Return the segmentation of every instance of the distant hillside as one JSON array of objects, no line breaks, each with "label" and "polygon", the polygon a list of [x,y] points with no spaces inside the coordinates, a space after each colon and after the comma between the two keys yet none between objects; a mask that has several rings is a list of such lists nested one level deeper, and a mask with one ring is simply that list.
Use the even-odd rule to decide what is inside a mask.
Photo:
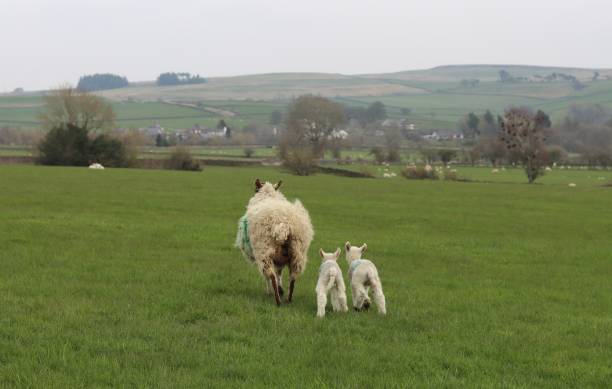
[{"label": "distant hillside", "polygon": [[160,87],[148,85],[141,85],[109,91],[105,91],[102,95],[114,100],[125,100],[129,99],[146,100],[168,99],[189,101],[204,100],[287,100],[300,95],[308,93],[319,94],[330,97],[339,96],[380,96],[398,94],[404,94],[425,93],[426,91],[417,88],[356,76],[349,76],[337,74],[309,73],[285,73],[283,74],[270,74],[217,78],[210,78],[206,84],[165,87]]},{"label": "distant hillside", "polygon": [[[293,97],[308,93],[323,95],[350,105],[366,105],[377,100],[384,102],[391,117],[406,117],[422,130],[455,128],[459,119],[469,111],[481,112],[487,109],[499,114],[509,106],[528,106],[545,110],[555,119],[560,119],[571,104],[600,104],[612,107],[612,69],[594,69],[509,65],[447,65],[430,69],[381,74],[348,75],[321,73],[281,73],[209,78],[206,84],[159,87],[153,82],[141,82],[119,89],[100,91],[99,94],[115,102],[120,126],[141,126],[157,123],[170,127],[183,127],[198,124],[210,124],[222,117],[229,118],[238,126],[251,122],[266,124],[272,110],[282,110]],[[8,94],[0,97],[0,125],[11,124],[35,125],[40,100],[31,95]],[[510,78],[511,82],[500,82],[501,70]],[[164,108],[165,103],[182,104],[182,107]]]},{"label": "distant hillside", "polygon": [[582,80],[586,81],[590,80],[594,72],[598,71],[601,76],[612,76],[612,69],[597,69],[554,67],[523,65],[446,65],[436,67],[431,69],[399,72],[394,73],[367,75],[367,77],[381,77],[393,79],[418,80],[429,82],[455,82],[467,78],[476,78],[482,81],[497,81],[499,78],[499,71],[505,70],[516,76],[526,77],[556,73],[570,74]]}]

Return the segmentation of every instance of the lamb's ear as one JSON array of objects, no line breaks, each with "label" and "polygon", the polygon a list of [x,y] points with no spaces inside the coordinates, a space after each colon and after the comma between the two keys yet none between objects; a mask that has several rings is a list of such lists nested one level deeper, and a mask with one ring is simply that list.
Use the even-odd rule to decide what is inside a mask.
[{"label": "lamb's ear", "polygon": [[282,184],[283,181],[281,180],[279,180],[277,184],[274,185],[274,189],[277,190],[279,189]]},{"label": "lamb's ear", "polygon": [[263,186],[259,178],[257,178],[255,182],[255,192],[258,192],[261,188]]},{"label": "lamb's ear", "polygon": [[339,258],[339,257],[341,253],[341,248],[340,250],[339,246],[334,254],[336,259]]},{"label": "lamb's ear", "polygon": [[347,251],[349,251],[351,247],[351,245],[349,241],[348,240],[345,244],[345,247]]},{"label": "lamb's ear", "polygon": [[319,250],[319,254],[322,259],[324,256],[324,252],[322,248]]},{"label": "lamb's ear", "polygon": [[365,242],[361,247],[361,253],[363,254],[367,249],[367,245]]}]

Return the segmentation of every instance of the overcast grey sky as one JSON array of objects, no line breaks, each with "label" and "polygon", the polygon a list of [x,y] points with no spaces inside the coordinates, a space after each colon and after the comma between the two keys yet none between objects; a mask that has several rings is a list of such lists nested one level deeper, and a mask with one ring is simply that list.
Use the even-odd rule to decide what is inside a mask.
[{"label": "overcast grey sky", "polygon": [[551,65],[583,67],[612,67],[612,1],[608,0],[374,0],[234,0],[0,0],[0,92],[22,87],[29,89],[44,89],[68,82],[75,84],[81,74],[111,72],[127,76],[130,81],[149,80],[166,71],[187,71],[207,77],[272,72],[334,72],[348,74],[385,72],[426,68],[446,64],[487,63]]}]

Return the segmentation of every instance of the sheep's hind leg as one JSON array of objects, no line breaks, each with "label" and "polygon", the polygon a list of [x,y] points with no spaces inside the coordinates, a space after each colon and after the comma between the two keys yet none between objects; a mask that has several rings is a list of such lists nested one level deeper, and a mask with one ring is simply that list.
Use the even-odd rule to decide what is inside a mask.
[{"label": "sheep's hind leg", "polygon": [[276,267],[276,274],[278,283],[279,295],[282,297],[284,294],[284,290],[282,284],[282,272],[283,268],[281,267]]},{"label": "sheep's hind leg", "polygon": [[306,261],[306,259],[302,257],[299,250],[295,248],[292,248],[292,252],[294,256],[290,262],[289,266],[290,272],[289,276],[290,280],[288,302],[292,302],[293,291],[294,293],[295,282],[299,275],[302,273],[304,264]]},{"label": "sheep's hind leg", "polygon": [[277,282],[276,275],[273,273],[269,276],[274,290],[274,295],[277,306],[280,306],[281,304],[281,300],[279,292],[279,288]]},{"label": "sheep's hind leg", "polygon": [[266,278],[270,280],[270,284],[271,284],[277,306],[281,306],[281,301],[279,293],[279,290],[276,273],[274,269],[273,262],[271,258],[267,257],[269,259],[265,259],[258,263],[260,266],[261,275],[262,273]]},{"label": "sheep's hind leg", "polygon": [[291,278],[289,288],[289,293],[287,301],[290,303],[292,302],[292,298],[294,290],[295,280],[296,279]]}]

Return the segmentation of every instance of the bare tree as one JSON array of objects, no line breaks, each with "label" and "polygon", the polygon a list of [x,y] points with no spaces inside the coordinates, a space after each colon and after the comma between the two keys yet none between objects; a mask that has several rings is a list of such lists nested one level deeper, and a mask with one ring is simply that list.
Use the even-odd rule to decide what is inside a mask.
[{"label": "bare tree", "polygon": [[507,156],[507,152],[506,145],[499,137],[495,136],[486,136],[481,138],[479,142],[475,147],[479,148],[481,156],[485,158],[490,161],[493,166],[497,166],[497,163],[503,160]]},{"label": "bare tree", "polygon": [[300,97],[293,101],[288,110],[286,129],[279,140],[279,155],[285,165],[296,174],[307,175],[314,171],[317,159],[322,157],[331,134],[346,120],[343,106],[320,96],[306,95]]},{"label": "bare tree", "polygon": [[321,96],[305,95],[297,98],[290,106],[288,110],[287,125],[287,131],[293,134],[298,141],[309,143],[316,157],[321,157],[324,151],[327,139],[332,132],[345,122],[345,114],[343,106]]},{"label": "bare tree", "polygon": [[524,167],[529,183],[533,183],[543,172],[546,151],[544,146],[545,136],[544,130],[550,127],[550,119],[544,112],[539,110],[534,114],[529,110],[525,108],[512,108],[506,112],[500,123],[500,137],[510,152],[517,152]]},{"label": "bare tree", "polygon": [[42,122],[43,126],[47,129],[57,128],[69,125],[77,127],[85,131],[101,129],[111,129],[114,123],[115,115],[110,104],[103,99],[97,96],[84,91],[80,91],[68,86],[51,91],[45,98],[45,110],[39,117]]}]

